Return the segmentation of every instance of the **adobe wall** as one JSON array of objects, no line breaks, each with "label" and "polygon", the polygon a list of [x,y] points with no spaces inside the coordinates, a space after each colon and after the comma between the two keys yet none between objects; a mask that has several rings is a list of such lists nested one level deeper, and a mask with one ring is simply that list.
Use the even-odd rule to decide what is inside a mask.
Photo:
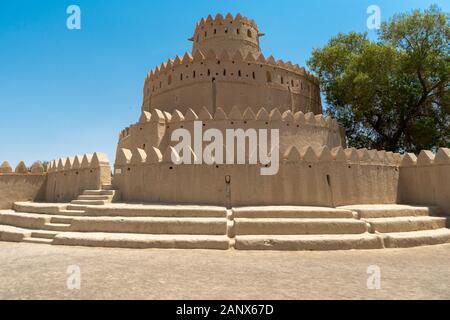
[{"label": "adobe wall", "polygon": [[46,187],[45,200],[48,202],[69,202],[75,199],[85,190],[96,190],[101,189],[102,185],[107,185],[111,184],[111,169],[106,155],[102,153],[96,153],[92,154],[86,154],[83,156],[78,156],[59,159],[50,162]]},{"label": "adobe wall", "polygon": [[259,38],[264,34],[259,33],[256,23],[253,19],[250,20],[246,17],[242,17],[239,13],[234,18],[229,12],[224,18],[221,14],[217,14],[214,19],[210,14],[206,19],[203,18],[197,23],[194,35],[190,40],[193,42],[193,48],[192,52],[199,50],[206,52],[210,49],[226,49],[232,51],[240,50],[245,55],[250,52],[256,54],[260,52]]},{"label": "adobe wall", "polygon": [[407,154],[402,161],[400,168],[400,178],[399,182],[400,196],[400,201],[404,203],[436,205],[443,209],[447,215],[450,215],[450,148],[440,148],[435,156],[431,151],[422,150],[418,157],[413,154]]},{"label": "adobe wall", "polygon": [[7,162],[4,162],[0,168],[0,209],[10,209],[13,207],[13,203],[17,201],[38,201],[44,199],[45,193],[46,176],[44,172],[44,168],[39,164],[35,164],[32,168],[30,173],[23,162],[19,163],[14,172]]},{"label": "adobe wall", "polygon": [[[141,202],[190,203],[233,206],[254,205],[293,205],[336,206],[353,204],[396,203],[398,186],[398,167],[399,155],[380,151],[374,151],[336,148],[331,151],[326,147],[316,150],[308,146],[300,152],[294,146],[282,159],[278,175],[262,176],[260,172],[261,165],[173,165],[169,154],[175,150],[168,150],[163,154],[155,148],[153,153],[148,154],[141,150],[121,150],[116,161],[113,184],[116,189],[121,189],[122,201]],[[229,175],[230,183],[225,182]]]},{"label": "adobe wall", "polygon": [[177,56],[175,60],[170,60],[151,72],[146,79],[144,87],[143,111],[150,111],[155,108],[172,113],[176,108],[184,113],[190,108],[199,113],[204,106],[211,113],[215,114],[217,107],[221,107],[227,113],[236,105],[242,113],[249,107],[256,113],[262,107],[269,109],[278,108],[282,112],[287,110],[309,112],[316,114],[322,113],[319,85],[317,80],[302,68],[289,62],[277,61],[272,57],[266,59],[262,54],[255,56],[250,53],[245,57],[239,51],[234,54],[228,51],[218,52],[211,50],[205,54],[200,51],[196,52],[193,57],[187,52],[182,59]]},{"label": "adobe wall", "polygon": [[282,114],[277,108],[269,112],[263,108],[259,109],[256,114],[249,108],[242,114],[236,106],[227,114],[219,107],[213,116],[205,108],[198,114],[190,109],[184,114],[177,110],[170,114],[154,109],[151,113],[144,111],[141,116],[139,122],[123,130],[119,135],[118,151],[122,148],[130,149],[139,148],[146,150],[154,146],[164,150],[170,145],[178,144],[175,142],[171,142],[170,138],[174,130],[178,128],[185,128],[193,135],[194,121],[199,120],[203,121],[203,131],[213,127],[224,133],[226,129],[234,129],[241,128],[245,130],[250,128],[259,129],[279,129],[280,139],[280,149],[282,153],[286,152],[290,147],[295,146],[300,149],[308,145],[317,148],[324,146],[331,148],[345,145],[345,139],[337,122],[330,117],[325,117],[311,113],[296,112],[286,111]]}]

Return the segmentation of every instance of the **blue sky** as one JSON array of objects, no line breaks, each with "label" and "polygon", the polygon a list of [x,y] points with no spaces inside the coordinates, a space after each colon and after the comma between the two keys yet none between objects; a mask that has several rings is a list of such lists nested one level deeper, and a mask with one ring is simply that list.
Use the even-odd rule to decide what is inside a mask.
[{"label": "blue sky", "polygon": [[[265,54],[304,65],[314,47],[322,47],[336,32],[367,31],[373,38],[376,34],[366,28],[366,8],[373,3],[381,8],[382,21],[395,14],[418,8],[425,8],[436,2],[444,11],[449,12],[450,1],[406,0],[317,0],[312,1],[294,0],[207,0],[161,1],[139,0],[128,1],[114,0],[84,0],[80,1],[48,0],[38,1],[0,0],[0,128],[2,135],[0,142],[0,161],[7,160],[13,165],[24,159],[28,165],[37,160],[45,160],[97,151],[106,152],[113,163],[118,135],[121,129],[137,121],[140,113],[143,81],[148,71],[163,61],[191,50],[191,43],[186,40],[192,35],[196,21],[210,14],[240,13],[256,20],[261,31],[267,33],[260,43]],[[76,3],[81,9],[81,30],[68,30],[66,26],[66,7]]]}]

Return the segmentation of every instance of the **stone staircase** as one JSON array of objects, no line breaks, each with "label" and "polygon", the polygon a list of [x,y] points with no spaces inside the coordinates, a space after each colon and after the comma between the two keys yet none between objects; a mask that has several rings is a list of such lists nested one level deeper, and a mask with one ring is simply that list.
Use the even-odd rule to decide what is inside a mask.
[{"label": "stone staircase", "polygon": [[87,190],[77,199],[68,204],[61,204],[22,202],[15,203],[14,210],[0,210],[0,241],[16,241],[60,245],[73,245],[107,247],[142,248],[226,249],[233,248],[240,250],[328,250],[393,248],[437,244],[450,242],[449,217],[444,217],[437,207],[398,205],[360,205],[335,208],[299,206],[281,206],[247,207],[228,209],[224,207],[185,205],[151,205],[111,203],[116,195],[114,190]]},{"label": "stone staircase", "polygon": [[78,205],[104,205],[113,201],[117,195],[116,190],[113,190],[111,186],[103,186],[101,190],[86,190],[75,200],[71,201],[71,204]]}]

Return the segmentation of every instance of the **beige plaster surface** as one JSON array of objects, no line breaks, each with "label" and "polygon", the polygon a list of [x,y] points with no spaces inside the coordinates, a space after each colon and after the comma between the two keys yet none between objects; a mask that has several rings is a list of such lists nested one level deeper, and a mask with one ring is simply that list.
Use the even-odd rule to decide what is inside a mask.
[{"label": "beige plaster surface", "polygon": [[[287,252],[192,250],[140,250],[54,246],[32,244],[0,242],[0,299],[217,299],[450,299],[450,244],[405,249],[314,252]],[[81,272],[81,290],[68,290],[66,284],[68,275],[66,271],[69,265],[79,265]],[[368,277],[367,270],[369,265],[378,265],[381,271],[381,289],[368,290],[366,283]]]}]

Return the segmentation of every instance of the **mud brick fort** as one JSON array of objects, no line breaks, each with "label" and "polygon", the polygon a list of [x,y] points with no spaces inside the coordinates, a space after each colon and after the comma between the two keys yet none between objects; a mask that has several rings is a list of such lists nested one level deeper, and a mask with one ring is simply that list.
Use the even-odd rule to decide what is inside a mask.
[{"label": "mud brick fort", "polygon": [[[0,168],[0,241],[8,241],[104,247],[266,250],[313,250],[372,249],[419,246],[450,242],[450,149],[424,150],[417,155],[345,147],[345,130],[333,119],[322,115],[319,81],[303,68],[291,62],[264,56],[260,47],[260,39],[263,35],[254,21],[245,17],[219,14],[199,21],[190,40],[193,44],[192,52],[168,60],[148,73],[144,81],[141,113],[137,122],[120,131],[114,165],[102,152],[53,159],[46,168],[37,162],[30,170],[22,161],[14,170],[5,160]],[[201,121],[204,129],[213,128],[223,132],[228,129],[279,129],[279,148],[268,152],[279,152],[279,171],[273,175],[260,175],[260,164],[229,164],[221,162],[210,164],[173,164],[173,158],[179,156],[170,137],[175,129],[183,128],[193,133],[195,121]],[[203,156],[192,151],[192,159]]]}]

